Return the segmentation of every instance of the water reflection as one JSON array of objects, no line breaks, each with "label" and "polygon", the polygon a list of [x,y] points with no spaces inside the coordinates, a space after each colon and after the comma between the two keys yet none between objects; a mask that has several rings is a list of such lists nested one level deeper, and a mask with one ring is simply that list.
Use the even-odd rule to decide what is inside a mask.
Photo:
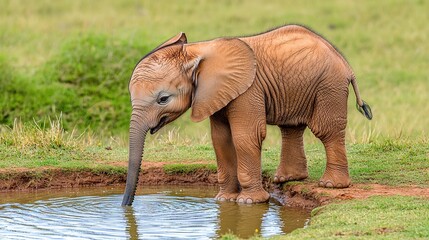
[{"label": "water reflection", "polygon": [[133,240],[141,239],[139,237],[137,221],[135,216],[133,207],[124,207],[124,213],[126,220],[126,231],[128,238],[128,239]]},{"label": "water reflection", "polygon": [[0,236],[18,239],[57,238],[124,239],[213,239],[227,233],[234,233],[242,238],[246,238],[259,234],[265,237],[286,233],[303,226],[309,216],[308,212],[297,209],[289,209],[275,203],[252,205],[244,205],[228,202],[218,203],[212,199],[218,189],[212,188],[196,188],[168,187],[164,189],[156,188],[144,188],[136,195],[134,206],[123,208],[119,206],[121,201],[123,188],[70,190],[66,191],[41,192],[28,194],[18,193],[18,198],[12,194],[4,194],[0,200]]},{"label": "water reflection", "polygon": [[269,208],[269,204],[261,204],[251,205],[239,204],[228,202],[220,202],[219,205],[219,228],[217,231],[217,235],[220,236],[229,233],[234,233],[238,235],[242,238],[247,238],[255,235],[261,232],[261,228],[263,217],[267,212]]},{"label": "water reflection", "polygon": [[[309,210],[305,210],[294,208],[282,207],[283,209],[279,212],[280,216],[280,220],[282,224],[281,231],[284,233],[289,233],[296,229],[304,227],[307,223],[309,219],[310,215],[310,211]],[[303,217],[303,216],[307,216],[308,217]]]}]

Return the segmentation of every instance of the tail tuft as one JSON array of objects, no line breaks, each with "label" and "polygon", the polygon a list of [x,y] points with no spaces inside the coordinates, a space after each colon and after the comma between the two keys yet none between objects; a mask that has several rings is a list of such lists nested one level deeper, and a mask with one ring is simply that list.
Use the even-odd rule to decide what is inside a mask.
[{"label": "tail tuft", "polygon": [[362,100],[362,105],[361,107],[358,103],[356,106],[359,112],[363,114],[367,119],[371,120],[373,117],[372,112],[370,107],[366,102]]}]

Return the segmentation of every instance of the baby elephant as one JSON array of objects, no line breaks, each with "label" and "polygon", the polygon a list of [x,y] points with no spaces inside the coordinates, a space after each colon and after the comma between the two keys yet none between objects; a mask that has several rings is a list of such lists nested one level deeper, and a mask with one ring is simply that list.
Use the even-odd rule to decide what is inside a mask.
[{"label": "baby elephant", "polygon": [[354,73],[345,59],[328,41],[305,27],[294,25],[287,25],[262,34],[247,37],[233,38],[220,38],[208,41],[188,43],[184,33],[179,34],[158,47],[141,59],[134,70],[129,85],[132,107],[130,126],[129,162],[126,188],[122,205],[131,205],[134,197],[143,153],[145,137],[148,131],[152,134],[181,115],[188,109],[192,107],[191,119],[196,122],[210,118],[212,140],[217,160],[220,190],[215,199],[248,203],[266,202],[270,195],[262,188],[261,169],[261,146],[266,134],[266,124],[278,125],[282,134],[281,160],[274,179],[277,183],[308,178],[308,174],[303,145],[303,132],[307,126],[322,142],[326,150],[327,160],[326,169],[318,186],[340,188],[348,187],[350,183],[345,145],[345,131],[347,120],[347,108],[348,84],[352,84],[359,110],[369,119],[373,117],[370,108],[360,97]]}]

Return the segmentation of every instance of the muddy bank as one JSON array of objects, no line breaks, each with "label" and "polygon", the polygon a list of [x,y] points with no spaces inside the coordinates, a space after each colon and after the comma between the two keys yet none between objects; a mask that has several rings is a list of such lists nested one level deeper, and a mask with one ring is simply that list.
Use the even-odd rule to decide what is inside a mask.
[{"label": "muddy bank", "polygon": [[[300,183],[279,185],[272,183],[270,177],[264,177],[264,187],[271,193],[272,197],[286,205],[295,207],[312,208],[339,200],[360,199],[376,195],[394,195],[415,196],[424,197],[429,199],[429,188],[422,188],[415,186],[394,187],[375,184],[354,184],[350,187],[345,189],[333,189],[319,188],[315,182],[304,181]],[[69,188],[87,186],[101,186],[124,185],[126,181],[126,173],[92,172],[90,170],[72,171],[57,169],[29,170],[31,169],[16,169],[5,174],[3,171],[3,176],[0,180],[0,191],[27,191],[39,189],[54,188]],[[182,174],[166,174],[163,169],[163,164],[153,164],[154,166],[145,165],[140,173],[139,185],[201,185],[208,186],[217,184],[217,175],[211,171],[202,169],[190,173]]]},{"label": "muddy bank", "polygon": [[[98,172],[94,172],[90,170],[80,170],[74,171],[51,168],[49,169],[38,170],[22,169],[14,170],[3,175],[3,177],[0,181],[0,191],[12,191],[33,190],[49,188],[64,188],[88,186],[105,186],[126,184],[126,173]],[[214,185],[218,182],[216,174],[206,170],[198,170],[191,173],[183,174],[168,174],[164,172],[162,166],[158,167],[152,167],[141,169],[139,180],[139,185],[177,185],[181,184],[186,185]]]},{"label": "muddy bank", "polygon": [[417,186],[402,186],[398,187],[394,186],[389,186],[377,184],[352,184],[350,187],[342,189],[330,189],[318,187],[316,183],[303,182],[303,184],[293,185],[283,185],[282,191],[285,195],[286,205],[303,207],[307,207],[315,206],[325,205],[337,201],[357,199],[364,199],[373,196],[392,196],[396,195],[421,197],[429,199],[429,188],[425,188]]}]

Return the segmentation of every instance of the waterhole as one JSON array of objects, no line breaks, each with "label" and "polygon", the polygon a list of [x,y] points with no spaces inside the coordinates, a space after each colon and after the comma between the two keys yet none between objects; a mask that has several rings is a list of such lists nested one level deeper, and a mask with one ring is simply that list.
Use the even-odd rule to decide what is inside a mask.
[{"label": "waterhole", "polygon": [[133,206],[124,208],[120,206],[124,187],[95,188],[87,188],[30,192],[1,193],[0,206],[0,236],[4,239],[149,239],[215,239],[227,233],[232,233],[246,239],[256,235],[266,237],[288,233],[295,229],[304,227],[309,218],[309,212],[301,209],[284,207],[273,200],[266,204],[245,205],[228,202],[216,202],[213,198],[217,192],[217,188],[209,187],[182,187],[174,186],[158,187],[139,187]]}]

